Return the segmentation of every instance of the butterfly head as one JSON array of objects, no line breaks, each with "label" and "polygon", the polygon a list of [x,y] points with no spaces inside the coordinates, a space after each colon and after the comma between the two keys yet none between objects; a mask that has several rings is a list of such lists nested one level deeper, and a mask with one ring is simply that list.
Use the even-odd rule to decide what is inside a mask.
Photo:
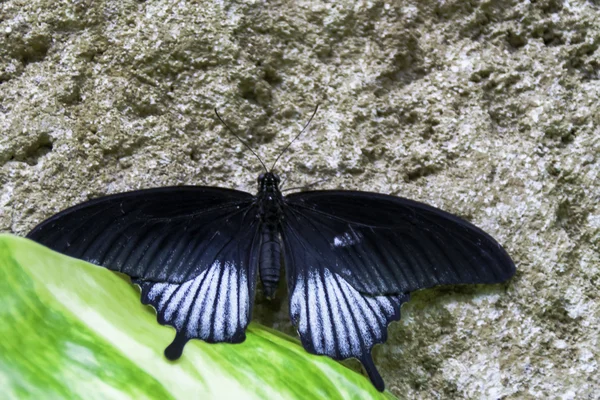
[{"label": "butterfly head", "polygon": [[278,186],[280,182],[280,177],[276,174],[272,172],[267,172],[259,175],[258,179],[257,179],[259,191],[264,192],[276,192],[280,190]]}]

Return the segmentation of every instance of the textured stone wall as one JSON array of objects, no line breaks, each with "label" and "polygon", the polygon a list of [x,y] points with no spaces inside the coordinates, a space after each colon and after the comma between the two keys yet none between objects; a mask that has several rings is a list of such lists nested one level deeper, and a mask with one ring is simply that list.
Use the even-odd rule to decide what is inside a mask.
[{"label": "textured stone wall", "polygon": [[[4,0],[0,7],[0,231],[24,234],[39,221],[68,206],[103,194],[164,185],[215,185],[254,191],[261,164],[215,120],[213,108],[217,106],[228,123],[245,138],[268,164],[303,126],[317,102],[322,106],[309,131],[284,155],[276,168],[290,187],[329,178],[318,187],[370,190],[416,199],[465,217],[495,236],[514,258],[519,272],[509,284],[486,287],[450,287],[418,292],[403,308],[403,320],[391,326],[388,343],[375,349],[375,360],[393,394],[409,398],[600,398],[600,354],[600,4],[597,0],[463,1],[278,2],[83,0]],[[259,304],[257,316],[264,323],[292,333],[284,303]]]}]

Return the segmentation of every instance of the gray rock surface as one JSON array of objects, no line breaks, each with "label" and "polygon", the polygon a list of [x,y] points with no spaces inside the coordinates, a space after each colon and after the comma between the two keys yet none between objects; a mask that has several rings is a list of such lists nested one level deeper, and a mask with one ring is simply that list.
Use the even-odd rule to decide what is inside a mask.
[{"label": "gray rock surface", "polygon": [[[329,177],[319,188],[359,189],[395,194],[425,202],[469,219],[496,237],[516,260],[518,275],[507,285],[441,288],[417,293],[403,308],[403,320],[391,326],[388,343],[375,349],[375,359],[392,393],[405,398],[558,398],[600,398],[600,176],[600,4],[597,0],[461,1],[278,2],[83,0],[6,0],[0,3],[0,230],[23,235],[39,221],[68,206],[100,195],[153,186],[189,184],[226,186],[253,192],[261,164],[215,121],[213,107],[270,163],[304,124],[316,103],[322,106],[310,129],[283,157],[277,168],[291,187]],[[285,304],[267,305],[261,302],[257,319],[291,333]]]}]

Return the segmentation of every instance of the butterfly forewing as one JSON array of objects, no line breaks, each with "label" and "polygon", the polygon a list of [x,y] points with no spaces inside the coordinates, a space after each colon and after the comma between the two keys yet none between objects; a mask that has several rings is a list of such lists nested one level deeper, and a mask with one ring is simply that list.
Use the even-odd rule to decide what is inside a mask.
[{"label": "butterfly forewing", "polygon": [[253,204],[253,196],[248,193],[226,189],[206,187],[169,187],[129,192],[103,197],[80,204],[64,211],[43,222],[29,233],[28,237],[57,251],[123,273],[140,280],[181,284],[190,281],[227,256],[231,243],[248,241],[247,230],[255,226],[256,208]]},{"label": "butterfly forewing", "polygon": [[[441,284],[484,283],[502,282],[513,276],[515,269],[514,264],[502,247],[490,236],[475,226],[457,217],[424,204],[397,197],[364,192],[338,191],[316,191],[291,194],[285,198],[286,202],[284,235],[295,235],[303,252],[314,252],[316,265],[306,265],[307,268],[326,267],[340,276],[361,293],[377,296],[384,295],[400,295],[419,289]],[[289,256],[295,258],[301,257],[297,249],[285,248]]]}]

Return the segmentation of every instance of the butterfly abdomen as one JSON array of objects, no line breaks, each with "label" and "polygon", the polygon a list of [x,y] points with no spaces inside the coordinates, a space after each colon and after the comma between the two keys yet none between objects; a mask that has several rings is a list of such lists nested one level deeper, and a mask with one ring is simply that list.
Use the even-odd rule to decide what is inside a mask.
[{"label": "butterfly abdomen", "polygon": [[261,233],[261,242],[259,262],[259,271],[260,277],[263,287],[264,293],[267,298],[273,298],[279,282],[280,276],[281,263],[280,254],[280,243],[277,231],[269,225],[264,224],[262,228]]}]

